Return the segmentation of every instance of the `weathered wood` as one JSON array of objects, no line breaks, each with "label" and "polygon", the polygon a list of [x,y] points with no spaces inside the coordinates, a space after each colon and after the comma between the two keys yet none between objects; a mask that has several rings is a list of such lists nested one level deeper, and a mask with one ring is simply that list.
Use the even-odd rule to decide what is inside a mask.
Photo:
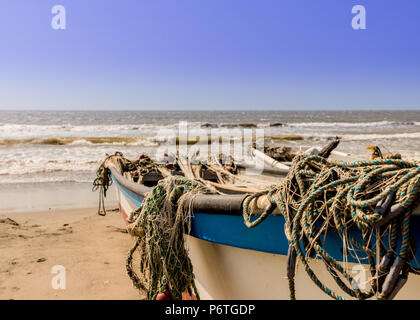
[{"label": "weathered wood", "polygon": [[327,145],[323,147],[320,151],[318,155],[326,159],[329,158],[330,155],[333,150],[337,147],[340,142],[340,138],[338,137],[337,136],[334,140]]}]

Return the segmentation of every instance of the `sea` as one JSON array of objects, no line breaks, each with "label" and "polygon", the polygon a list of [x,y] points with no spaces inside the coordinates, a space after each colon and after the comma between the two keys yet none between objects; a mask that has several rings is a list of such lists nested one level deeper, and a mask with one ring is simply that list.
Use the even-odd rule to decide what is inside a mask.
[{"label": "sea", "polygon": [[286,145],[302,150],[315,146],[323,146],[336,136],[342,138],[338,150],[349,154],[354,158],[366,159],[371,152],[365,148],[369,145],[379,146],[383,152],[400,152],[406,160],[420,159],[420,109],[409,111],[0,111],[0,212],[39,210],[55,208],[94,206],[97,200],[92,194],[90,188],[98,167],[106,155],[120,151],[128,158],[136,158],[142,153],[154,156],[158,148],[176,138],[180,123],[187,126],[192,133],[196,130],[206,130],[217,135],[217,130],[226,129],[252,130],[266,137],[265,142],[271,145]]}]

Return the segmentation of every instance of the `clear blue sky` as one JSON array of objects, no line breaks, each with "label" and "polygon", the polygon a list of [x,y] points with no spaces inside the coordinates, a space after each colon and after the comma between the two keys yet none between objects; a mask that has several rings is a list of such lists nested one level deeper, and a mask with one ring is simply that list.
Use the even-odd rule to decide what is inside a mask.
[{"label": "clear blue sky", "polygon": [[[326,109],[387,108],[420,109],[420,0],[410,0],[165,0],[2,0],[0,4],[0,109],[122,109],[126,110],[223,109]],[[354,31],[351,26],[352,7],[357,4],[365,5],[367,12],[367,30]],[[51,26],[51,8],[58,3],[66,8],[67,30],[53,30]]]}]

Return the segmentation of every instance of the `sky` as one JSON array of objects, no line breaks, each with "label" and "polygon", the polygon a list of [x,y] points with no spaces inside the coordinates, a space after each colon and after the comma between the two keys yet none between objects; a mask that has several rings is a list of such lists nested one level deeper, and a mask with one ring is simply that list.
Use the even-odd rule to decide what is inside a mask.
[{"label": "sky", "polygon": [[[420,110],[420,1],[412,0],[152,0],[0,0],[0,110],[245,110],[406,109]],[[352,7],[361,4],[366,8],[366,30],[352,29]],[[51,22],[55,15],[51,11],[54,5],[62,5],[66,11],[66,30],[52,29]]]}]

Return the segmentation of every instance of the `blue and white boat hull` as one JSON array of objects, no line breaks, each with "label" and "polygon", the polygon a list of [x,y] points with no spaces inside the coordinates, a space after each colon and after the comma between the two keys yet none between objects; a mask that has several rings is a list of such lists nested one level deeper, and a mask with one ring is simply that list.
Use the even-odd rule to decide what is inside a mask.
[{"label": "blue and white boat hull", "polygon": [[[252,229],[248,229],[243,222],[242,216],[237,215],[199,213],[194,213],[191,223],[191,234],[186,236],[190,257],[193,264],[197,287],[202,299],[289,299],[289,290],[286,269],[288,242],[284,234],[284,217],[277,215],[269,216],[263,223]],[[298,263],[295,281],[297,299],[326,299],[330,298],[315,285],[303,269],[302,265]],[[114,178],[121,213],[126,223],[130,213],[137,209],[143,200],[142,196],[127,189]],[[396,298],[401,299],[420,299],[420,277],[410,273],[409,280]],[[312,260],[311,266],[319,278],[331,289],[341,292],[326,269],[324,263],[320,260]],[[368,277],[369,273],[368,266],[364,265],[364,271],[353,261],[349,261],[346,266],[360,282],[359,287]],[[334,239],[333,232],[327,242],[332,244],[326,248],[337,260],[342,256],[342,244],[339,239]],[[413,233],[420,244],[420,216],[415,215],[412,222]],[[419,252],[415,257],[420,262]],[[349,298],[343,293],[343,298]]]}]

